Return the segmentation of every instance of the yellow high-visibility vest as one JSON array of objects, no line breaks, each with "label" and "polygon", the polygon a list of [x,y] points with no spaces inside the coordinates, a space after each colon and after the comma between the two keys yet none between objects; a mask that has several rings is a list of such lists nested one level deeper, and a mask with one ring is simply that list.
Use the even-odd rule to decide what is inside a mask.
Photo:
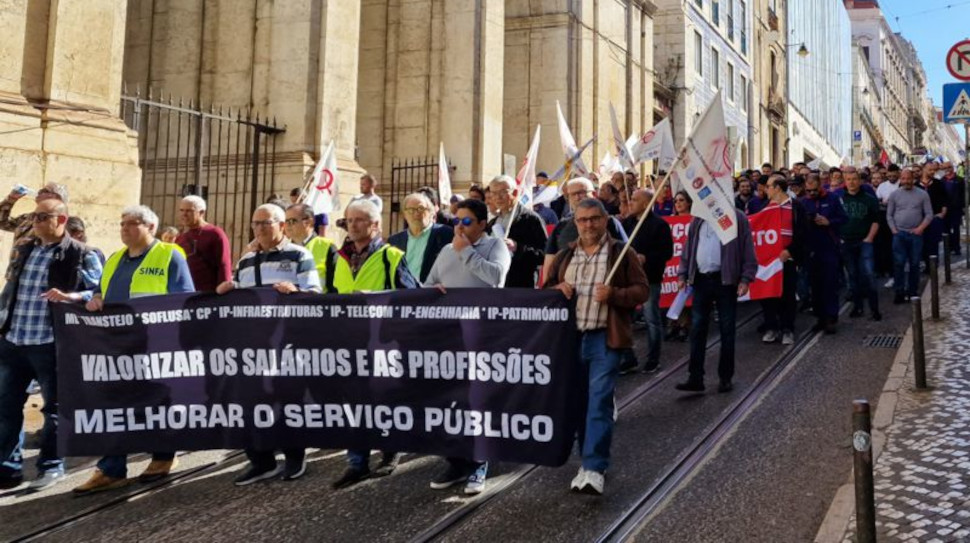
[{"label": "yellow high-visibility vest", "polygon": [[346,258],[338,255],[334,276],[334,285],[338,292],[343,294],[355,292],[390,290],[394,288],[397,270],[401,261],[404,257],[404,252],[386,243],[375,252],[371,254],[362,266],[355,277]]},{"label": "yellow high-visibility vest", "polygon": [[[129,290],[130,298],[155,295],[168,294],[169,267],[174,251],[183,251],[178,245],[158,241],[149,250],[133,274]],[[101,279],[101,293],[102,297],[107,295],[110,282],[122,258],[128,250],[125,248],[111,255],[105,263]]]}]

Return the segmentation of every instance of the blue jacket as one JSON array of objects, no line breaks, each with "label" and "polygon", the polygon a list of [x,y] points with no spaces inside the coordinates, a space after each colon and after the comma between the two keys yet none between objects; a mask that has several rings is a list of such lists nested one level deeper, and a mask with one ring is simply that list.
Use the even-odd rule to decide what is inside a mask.
[{"label": "blue jacket", "polygon": [[[426,279],[438,255],[443,247],[452,242],[454,235],[453,229],[439,224],[432,224],[430,235],[422,261],[419,280],[422,284]],[[408,229],[402,231],[392,235],[388,239],[388,243],[406,253],[407,249],[408,233]]]},{"label": "blue jacket", "polygon": [[[837,194],[828,192],[816,199],[804,197],[798,201],[803,205],[808,219],[807,247],[812,255],[818,252],[839,252],[840,238],[840,230],[842,226],[848,219]],[[816,215],[821,215],[829,220],[830,224],[826,226],[816,225],[815,220]]]}]

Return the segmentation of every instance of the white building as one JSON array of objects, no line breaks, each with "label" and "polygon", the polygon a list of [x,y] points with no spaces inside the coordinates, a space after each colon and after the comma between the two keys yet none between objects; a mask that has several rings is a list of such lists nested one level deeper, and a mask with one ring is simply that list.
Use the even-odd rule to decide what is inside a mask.
[{"label": "white building", "polygon": [[[789,93],[789,139],[788,151],[789,163],[820,158],[826,165],[837,165],[850,154],[850,139],[852,127],[852,88],[851,25],[841,0],[790,0],[788,7],[788,71],[790,80]],[[796,54],[803,44],[807,50],[808,56]]]},{"label": "white building", "polygon": [[875,77],[877,88],[885,113],[884,147],[893,162],[903,163],[913,148],[909,135],[908,124],[909,116],[908,103],[906,55],[897,38],[890,28],[876,0],[845,0],[845,6],[851,21],[852,39],[858,43],[867,59]]},{"label": "white building", "polygon": [[724,97],[725,118],[731,140],[740,141],[738,157],[735,166],[737,170],[752,167],[752,158],[750,146],[753,116],[748,113],[753,110],[750,31],[751,27],[751,10],[748,0],[655,0],[658,10],[655,15],[655,55],[654,64],[659,85],[673,92],[672,121],[675,143],[679,146],[719,89]]}]

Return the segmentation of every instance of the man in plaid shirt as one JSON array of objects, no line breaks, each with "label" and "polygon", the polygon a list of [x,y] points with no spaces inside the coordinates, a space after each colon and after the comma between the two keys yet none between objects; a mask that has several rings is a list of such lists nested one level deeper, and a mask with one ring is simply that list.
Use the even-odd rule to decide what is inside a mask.
[{"label": "man in plaid shirt", "polygon": [[52,198],[39,201],[30,217],[34,238],[22,246],[8,268],[5,287],[0,295],[0,374],[0,458],[10,458],[0,469],[0,488],[12,488],[19,485],[23,478],[20,462],[13,453],[18,448],[23,420],[23,405],[27,398],[26,388],[31,379],[37,379],[41,385],[45,422],[41,434],[40,454],[37,462],[38,478],[29,485],[32,490],[41,490],[64,479],[63,460],[56,451],[57,403],[57,385],[54,337],[48,304],[54,302],[75,302],[88,300],[102,273],[102,265],[96,254],[85,245],[66,234],[67,206],[62,200]]}]

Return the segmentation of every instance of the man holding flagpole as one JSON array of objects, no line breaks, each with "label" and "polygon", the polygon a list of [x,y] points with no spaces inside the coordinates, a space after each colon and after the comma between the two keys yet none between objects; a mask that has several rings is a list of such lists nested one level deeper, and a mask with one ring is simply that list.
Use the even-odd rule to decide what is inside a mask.
[{"label": "man holding flagpole", "polygon": [[494,178],[487,187],[492,197],[490,201],[492,211],[495,216],[490,224],[496,237],[504,238],[505,243],[511,255],[511,264],[503,286],[507,288],[535,288],[537,271],[544,261],[546,238],[545,229],[542,221],[537,214],[517,201],[519,195],[514,192],[514,181],[508,176],[502,175]]}]

